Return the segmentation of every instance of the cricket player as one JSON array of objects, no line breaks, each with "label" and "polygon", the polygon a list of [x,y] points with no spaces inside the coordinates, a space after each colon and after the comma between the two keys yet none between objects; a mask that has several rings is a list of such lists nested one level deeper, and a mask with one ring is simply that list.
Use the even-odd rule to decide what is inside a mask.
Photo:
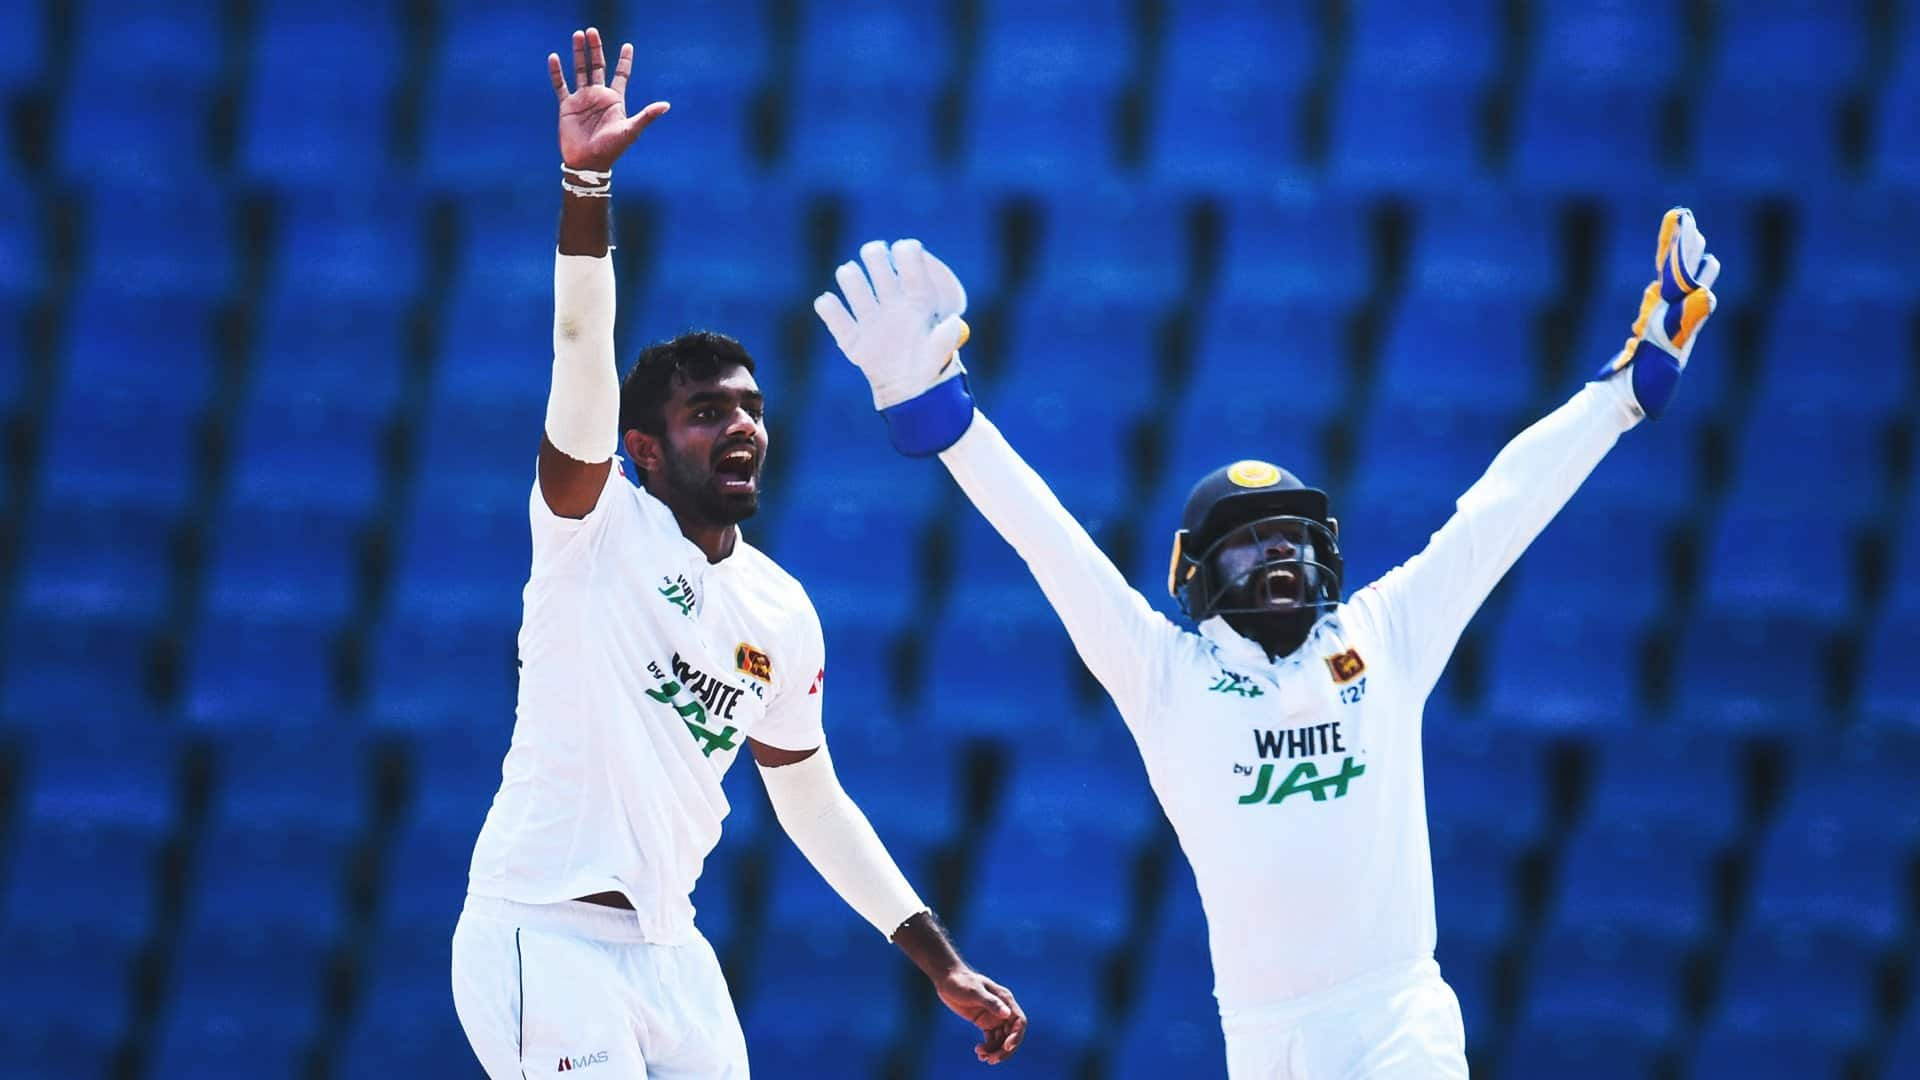
[{"label": "cricket player", "polygon": [[[768,436],[752,358],[734,339],[699,331],[645,349],[622,386],[615,381],[608,199],[614,162],[669,105],[658,101],[629,118],[624,101],[633,48],[624,45],[609,83],[599,34],[593,29],[573,34],[574,90],[569,93],[557,55],[547,61],[558,103],[563,197],[556,264],[553,378],[529,506],[533,559],[524,593],[518,714],[499,789],[474,848],[467,899],[452,940],[452,983],[457,1012],[475,1053],[494,1080],[533,1078],[593,1067],[597,1078],[747,1077],[745,1042],[713,950],[696,928],[690,894],[729,808],[720,780],[744,744],[752,753],[781,826],[839,896],[926,972],[942,1002],[985,1033],[975,1054],[997,1064],[1020,1045],[1027,1020],[1010,992],[966,965],[838,782],[822,733],[823,646],[820,622],[800,584],[742,538],[736,524],[756,512]],[[630,484],[613,463],[617,430],[645,486]]]},{"label": "cricket player", "polygon": [[1154,789],[1194,870],[1206,914],[1229,1070],[1234,1079],[1466,1077],[1463,1019],[1433,957],[1436,931],[1421,765],[1422,708],[1464,627],[1492,588],[1624,432],[1667,406],[1713,298],[1718,268],[1688,210],[1675,208],[1661,222],[1656,267],[1626,347],[1570,400],[1509,442],[1422,552],[1350,597],[1344,595],[1337,527],[1327,496],[1269,462],[1246,459],[1209,473],[1194,486],[1172,546],[1170,590],[1198,626],[1186,631],[1152,610],[975,405],[956,351],[966,338],[964,293],[950,271],[911,240],[868,244],[835,275],[846,302],[828,291],[814,305],[840,348],[866,374],[896,449],[913,456],[938,455],[968,497],[1023,558],[1136,739]]}]

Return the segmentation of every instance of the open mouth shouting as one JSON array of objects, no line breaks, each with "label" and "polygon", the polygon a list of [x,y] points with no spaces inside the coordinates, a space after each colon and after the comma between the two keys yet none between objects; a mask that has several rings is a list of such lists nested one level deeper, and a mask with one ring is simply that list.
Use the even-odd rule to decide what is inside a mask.
[{"label": "open mouth shouting", "polygon": [[717,487],[721,493],[729,495],[757,494],[761,459],[757,447],[737,444],[722,452],[715,460],[713,467]]}]

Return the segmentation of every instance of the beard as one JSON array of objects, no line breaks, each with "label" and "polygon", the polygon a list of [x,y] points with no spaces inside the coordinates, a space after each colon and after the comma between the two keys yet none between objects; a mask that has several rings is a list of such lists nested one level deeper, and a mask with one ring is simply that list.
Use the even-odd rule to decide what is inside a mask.
[{"label": "beard", "polygon": [[715,471],[710,467],[681,456],[663,441],[661,448],[665,485],[680,510],[696,518],[703,524],[719,526],[735,525],[753,516],[758,510],[759,490],[757,482],[753,491],[744,493],[727,493],[717,489]]},{"label": "beard", "polygon": [[1221,616],[1236,632],[1262,646],[1272,658],[1278,659],[1289,655],[1302,645],[1323,613],[1319,608],[1305,607],[1249,613],[1229,613]]}]

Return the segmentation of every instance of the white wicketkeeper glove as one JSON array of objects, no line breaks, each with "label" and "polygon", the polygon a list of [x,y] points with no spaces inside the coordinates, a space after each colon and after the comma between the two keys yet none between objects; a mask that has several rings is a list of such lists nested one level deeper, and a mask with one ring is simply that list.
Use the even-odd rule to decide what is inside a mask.
[{"label": "white wicketkeeper glove", "polygon": [[864,374],[896,448],[910,456],[930,456],[944,450],[960,437],[971,423],[973,402],[958,351],[970,333],[962,317],[966,306],[965,290],[952,271],[913,239],[902,239],[889,247],[881,241],[870,241],[859,249],[865,272],[851,260],[836,269],[836,279],[846,300],[829,290],[816,298],[814,308],[841,350]]},{"label": "white wicketkeeper glove", "polygon": [[1689,209],[1675,206],[1663,216],[1656,252],[1656,279],[1646,287],[1632,333],[1622,350],[1601,369],[1594,381],[1612,378],[1627,370],[1635,400],[1649,417],[1658,418],[1671,400],[1702,327],[1718,303],[1711,289],[1720,274],[1720,262],[1706,251],[1706,241]]}]

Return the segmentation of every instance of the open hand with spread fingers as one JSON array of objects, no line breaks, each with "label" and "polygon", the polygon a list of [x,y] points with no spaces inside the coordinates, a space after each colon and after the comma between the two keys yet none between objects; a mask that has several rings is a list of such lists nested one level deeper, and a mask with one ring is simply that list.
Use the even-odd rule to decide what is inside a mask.
[{"label": "open hand with spread fingers", "polygon": [[563,164],[578,170],[605,173],[646,127],[669,110],[669,103],[657,100],[630,117],[626,112],[625,93],[633,61],[632,43],[622,44],[615,70],[609,83],[600,31],[591,27],[572,35],[574,89],[569,93],[559,54],[548,54],[549,76],[559,102],[559,142]]}]

